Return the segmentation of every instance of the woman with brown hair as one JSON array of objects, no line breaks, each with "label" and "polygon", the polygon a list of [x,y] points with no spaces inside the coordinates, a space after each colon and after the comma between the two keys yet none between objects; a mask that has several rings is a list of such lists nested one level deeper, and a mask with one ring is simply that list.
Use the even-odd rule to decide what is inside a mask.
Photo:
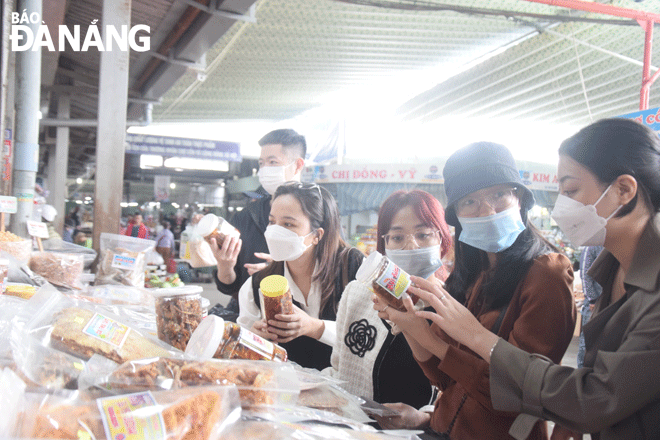
[{"label": "woman with brown hair", "polygon": [[[239,292],[240,313],[237,322],[261,336],[283,346],[287,351],[290,359],[305,367],[322,369],[330,365],[330,357],[336,334],[335,323],[337,307],[346,284],[354,279],[358,268],[364,256],[359,250],[349,247],[341,237],[339,216],[335,200],[327,190],[317,185],[298,182],[288,182],[278,187],[273,197],[265,238],[273,261],[269,266],[248,279]],[[276,319],[267,322],[261,318],[259,294],[259,283],[265,277],[274,273],[286,277],[294,302],[294,313],[276,315]]]}]

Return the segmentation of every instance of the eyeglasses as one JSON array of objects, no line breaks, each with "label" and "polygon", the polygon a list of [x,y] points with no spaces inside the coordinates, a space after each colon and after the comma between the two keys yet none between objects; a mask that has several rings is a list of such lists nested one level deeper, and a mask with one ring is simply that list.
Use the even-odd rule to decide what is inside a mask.
[{"label": "eyeglasses", "polygon": [[308,183],[296,181],[289,181],[281,185],[281,186],[300,189],[309,190],[317,190],[320,198],[323,200],[323,196],[321,191],[321,187],[315,183]]},{"label": "eyeglasses", "polygon": [[479,215],[480,209],[483,202],[487,203],[491,208],[498,212],[511,206],[517,199],[517,187],[511,187],[498,189],[488,194],[478,197],[472,195],[464,197],[457,202],[456,207],[456,214],[460,217],[474,217]]},{"label": "eyeglasses", "polygon": [[396,250],[403,249],[412,238],[412,242],[416,244],[420,248],[433,246],[441,243],[438,234],[439,230],[434,231],[422,231],[410,234],[396,233],[387,234],[382,236],[384,238],[386,245],[389,249]]}]

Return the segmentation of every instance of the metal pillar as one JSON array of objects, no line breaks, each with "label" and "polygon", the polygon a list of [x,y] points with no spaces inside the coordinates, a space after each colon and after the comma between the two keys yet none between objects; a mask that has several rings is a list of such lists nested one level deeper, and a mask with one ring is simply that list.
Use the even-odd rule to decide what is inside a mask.
[{"label": "metal pillar", "polygon": [[[122,198],[127,108],[129,57],[129,51],[114,50],[101,52],[99,83],[98,119],[94,211],[93,242],[94,249],[99,250],[101,232],[118,233],[121,210],[120,205]],[[119,30],[123,24],[130,27],[131,7],[131,0],[103,0],[103,29],[110,24]]]},{"label": "metal pillar", "polygon": [[[54,155],[49,156],[49,169],[48,176],[50,192],[50,203],[57,210],[58,214],[54,222],[55,231],[62,231],[65,215],[65,202],[67,194],[67,188],[66,184],[68,165],[69,139],[70,131],[70,127],[57,127],[56,132],[56,141]],[[68,119],[70,115],[70,95],[63,94],[58,96],[58,118]]]},{"label": "metal pillar", "polygon": [[[12,216],[11,228],[14,233],[23,237],[28,237],[26,222],[31,218],[35,191],[35,181],[38,168],[38,159],[39,147],[38,143],[39,129],[39,122],[38,115],[40,100],[41,63],[41,51],[26,50],[16,53],[17,86],[16,99],[16,135],[13,183],[13,195],[18,198],[17,213]],[[42,0],[20,0],[17,6],[20,11],[26,10],[30,13],[42,14]],[[36,34],[40,23],[28,23],[34,35]]]},{"label": "metal pillar", "polygon": [[648,109],[649,103],[650,87],[660,75],[660,70],[656,71],[653,75],[650,74],[651,68],[652,47],[654,22],[650,21],[640,22],[640,25],[645,28],[645,38],[644,59],[642,81],[642,86],[640,92],[640,110],[644,110]]}]

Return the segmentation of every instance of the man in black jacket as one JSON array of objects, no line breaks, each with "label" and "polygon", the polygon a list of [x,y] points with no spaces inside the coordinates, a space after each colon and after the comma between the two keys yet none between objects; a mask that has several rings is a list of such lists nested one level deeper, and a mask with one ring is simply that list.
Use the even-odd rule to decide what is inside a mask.
[{"label": "man in black jacket", "polygon": [[233,237],[226,239],[220,248],[215,244],[211,245],[217,261],[217,270],[214,277],[219,291],[233,297],[227,308],[237,312],[238,308],[237,296],[240,288],[252,274],[264,268],[270,260],[268,249],[264,236],[270,211],[271,198],[278,186],[288,181],[299,181],[305,164],[306,142],[304,137],[291,129],[279,129],[270,132],[260,139],[261,152],[259,160],[259,179],[261,186],[259,190],[263,197],[251,202],[231,219],[230,223],[240,231],[240,238]]}]

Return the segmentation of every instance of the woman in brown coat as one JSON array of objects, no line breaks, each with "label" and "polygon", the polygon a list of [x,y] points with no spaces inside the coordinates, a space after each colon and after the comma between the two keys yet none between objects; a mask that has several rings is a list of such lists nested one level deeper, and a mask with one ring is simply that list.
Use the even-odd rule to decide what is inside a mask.
[{"label": "woman in brown coat", "polygon": [[660,248],[660,140],[657,134],[647,127],[627,119],[605,119],[588,126],[561,144],[558,170],[560,192],[552,216],[573,245],[601,245],[605,247],[588,272],[604,288],[591,319],[584,327],[586,350],[583,368],[577,369],[556,365],[548,359],[521,351],[478,323],[464,307],[440,289],[418,280],[423,289],[412,289],[421,297],[429,301],[437,313],[425,312],[417,316],[430,318],[452,336],[490,364],[490,401],[498,410],[523,412],[512,433],[519,439],[525,438],[538,417],[549,419],[579,434],[572,434],[560,428],[561,434],[553,431],[553,439],[581,438],[580,432],[591,432],[594,439],[660,439]]},{"label": "woman in brown coat", "polygon": [[[476,143],[459,150],[449,158],[443,171],[448,202],[445,214],[447,223],[456,227],[455,266],[446,284],[446,289],[481,325],[525,351],[544,354],[559,363],[572,338],[576,314],[572,293],[573,272],[570,261],[543,238],[528,220],[527,214],[534,202],[532,194],[522,183],[513,157],[505,147],[490,143]],[[403,427],[410,428],[429,427],[427,435],[455,439],[510,439],[508,432],[517,414],[495,410],[491,403],[488,363],[478,355],[446,334],[438,327],[415,315],[410,299],[406,300],[409,312],[404,313],[391,309],[374,296],[375,307],[382,318],[391,320],[402,329],[415,357],[427,376],[441,391],[432,414],[423,413],[402,405],[394,405],[403,416],[381,420],[383,426],[390,428]],[[546,439],[548,435],[545,422],[537,422],[529,438]]]}]

